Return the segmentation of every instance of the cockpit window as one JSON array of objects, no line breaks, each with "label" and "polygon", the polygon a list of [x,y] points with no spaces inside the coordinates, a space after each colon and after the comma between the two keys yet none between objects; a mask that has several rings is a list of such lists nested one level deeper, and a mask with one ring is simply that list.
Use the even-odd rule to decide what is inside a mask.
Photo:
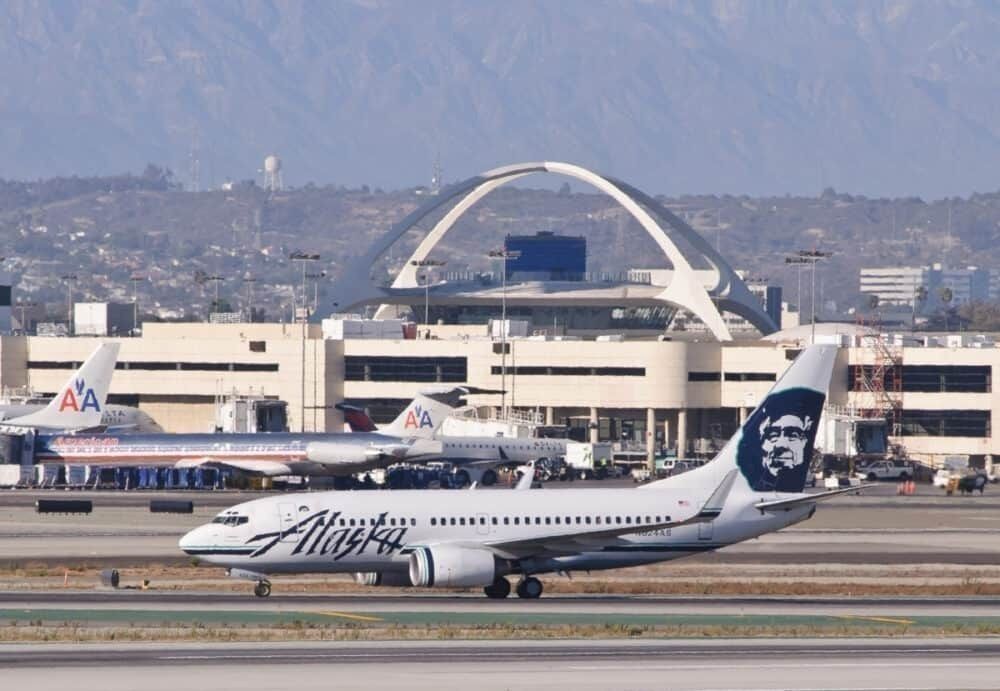
[{"label": "cockpit window", "polygon": [[212,523],[217,524],[223,524],[230,528],[248,523],[249,518],[246,516],[235,514],[219,515],[213,519]]}]

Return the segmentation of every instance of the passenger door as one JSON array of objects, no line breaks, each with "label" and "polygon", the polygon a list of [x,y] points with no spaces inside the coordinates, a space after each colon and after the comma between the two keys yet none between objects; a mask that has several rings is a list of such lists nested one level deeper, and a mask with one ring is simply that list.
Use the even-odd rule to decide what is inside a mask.
[{"label": "passenger door", "polygon": [[286,542],[297,542],[298,538],[298,532],[295,528],[297,521],[297,515],[294,503],[278,503],[279,520],[279,524],[281,532],[281,541]]}]

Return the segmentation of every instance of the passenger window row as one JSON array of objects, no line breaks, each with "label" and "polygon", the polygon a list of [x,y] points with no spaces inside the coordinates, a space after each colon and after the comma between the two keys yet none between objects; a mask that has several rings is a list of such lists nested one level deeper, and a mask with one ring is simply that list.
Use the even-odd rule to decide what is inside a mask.
[{"label": "passenger window row", "polygon": [[484,526],[488,524],[495,526],[502,524],[506,526],[535,525],[648,525],[670,522],[670,516],[654,515],[624,515],[592,515],[560,516],[518,516],[488,517],[484,516],[472,517],[430,517],[430,526],[472,526],[479,525]]}]

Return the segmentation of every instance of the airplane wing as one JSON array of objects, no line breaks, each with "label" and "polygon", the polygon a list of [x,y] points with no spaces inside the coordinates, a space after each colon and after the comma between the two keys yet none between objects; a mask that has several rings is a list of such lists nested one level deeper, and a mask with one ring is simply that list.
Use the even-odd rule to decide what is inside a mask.
[{"label": "airplane wing", "polygon": [[200,459],[187,459],[176,462],[174,467],[180,469],[199,467],[222,469],[231,469],[262,476],[269,477],[298,474],[289,464],[270,460],[252,460],[240,459],[220,460],[212,458],[202,458]]},{"label": "airplane wing", "polygon": [[834,497],[840,495],[854,492],[858,493],[869,486],[867,485],[857,485],[824,492],[797,496],[788,499],[760,502],[753,506],[760,511],[775,512],[784,511],[804,505],[814,504]]},{"label": "airplane wing", "polygon": [[681,520],[639,525],[618,525],[608,527],[514,540],[487,543],[485,546],[503,558],[516,559],[543,554],[552,556],[569,555],[591,550],[596,546],[606,545],[608,540],[630,534],[677,527],[692,524],[713,521],[721,512],[727,497],[735,481],[738,471],[734,468],[723,479],[721,483],[698,511]]},{"label": "airplane wing", "polygon": [[525,469],[514,489],[517,490],[530,490],[535,477],[535,461],[531,461],[524,466],[521,467]]}]

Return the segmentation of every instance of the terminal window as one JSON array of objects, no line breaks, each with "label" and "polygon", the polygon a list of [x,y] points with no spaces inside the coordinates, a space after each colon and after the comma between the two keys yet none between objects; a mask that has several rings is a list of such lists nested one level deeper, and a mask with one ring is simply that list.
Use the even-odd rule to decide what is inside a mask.
[{"label": "terminal window", "polygon": [[[576,366],[506,366],[506,373],[518,376],[640,376],[645,376],[646,372],[645,367],[598,367]],[[491,369],[491,375],[500,375],[503,371],[501,366],[493,365]]]},{"label": "terminal window", "polygon": [[776,374],[772,372],[726,372],[724,376],[725,381],[747,381],[772,382],[776,380]]},{"label": "terminal window", "polygon": [[902,411],[901,428],[903,436],[969,437],[980,438],[987,438],[991,436],[990,410],[919,410],[911,409]]},{"label": "terminal window", "polygon": [[345,361],[345,381],[401,381],[424,382],[465,382],[467,378],[467,357],[402,357],[380,356],[346,356]]},{"label": "terminal window", "polygon": [[[991,366],[933,365],[903,365],[901,388],[903,392],[944,393],[990,393],[992,389]],[[873,367],[869,365],[850,365],[848,372],[848,385],[851,392],[864,390],[864,381],[873,378]],[[893,390],[895,373],[891,367],[886,369],[884,376],[884,385],[887,390]]]}]

